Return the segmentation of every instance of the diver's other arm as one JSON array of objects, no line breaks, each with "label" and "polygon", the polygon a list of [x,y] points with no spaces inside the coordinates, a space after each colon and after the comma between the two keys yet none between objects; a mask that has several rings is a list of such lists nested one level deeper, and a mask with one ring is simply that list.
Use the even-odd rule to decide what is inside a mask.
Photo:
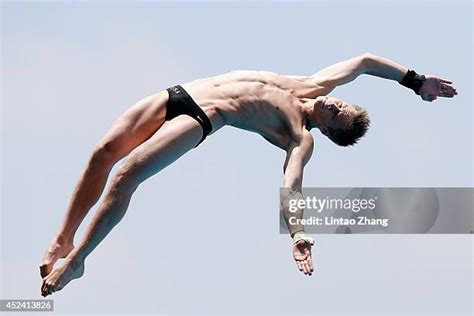
[{"label": "diver's other arm", "polygon": [[287,151],[287,155],[284,166],[284,177],[281,200],[281,209],[293,241],[292,253],[299,270],[306,274],[311,275],[313,271],[313,266],[311,254],[311,247],[314,242],[311,237],[304,235],[304,226],[300,222],[303,217],[303,209],[296,208],[290,210],[290,200],[296,201],[303,198],[302,191],[303,168],[310,158],[313,150],[313,139],[309,131],[305,131],[300,143],[292,145]]}]

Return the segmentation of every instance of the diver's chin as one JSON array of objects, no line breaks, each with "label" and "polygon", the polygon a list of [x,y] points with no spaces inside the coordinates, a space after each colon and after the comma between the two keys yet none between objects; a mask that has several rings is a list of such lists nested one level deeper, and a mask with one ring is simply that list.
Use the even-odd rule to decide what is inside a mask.
[{"label": "diver's chin", "polygon": [[326,96],[317,96],[315,100],[315,108],[320,112],[324,109],[325,105],[325,100],[326,102],[327,98]]}]

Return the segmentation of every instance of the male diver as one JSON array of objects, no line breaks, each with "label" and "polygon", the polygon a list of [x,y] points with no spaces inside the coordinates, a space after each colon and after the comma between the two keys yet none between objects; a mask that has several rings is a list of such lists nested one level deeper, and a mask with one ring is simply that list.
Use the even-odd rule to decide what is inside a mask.
[{"label": "male diver", "polygon": [[[72,280],[83,276],[85,259],[109,233],[124,215],[134,192],[143,181],[165,168],[225,125],[229,125],[260,134],[268,141],[286,152],[286,157],[283,167],[283,188],[289,188],[287,198],[301,196],[303,170],[313,151],[313,138],[309,130],[316,128],[339,146],[354,145],[366,132],[370,123],[366,109],[327,95],[338,86],[348,83],[363,74],[367,74],[396,81],[411,89],[425,101],[431,102],[440,97],[453,98],[457,93],[451,81],[432,76],[425,76],[385,58],[367,52],[358,56],[332,65],[310,76],[288,76],[266,71],[235,71],[178,85],[144,98],[131,107],[116,120],[111,128],[94,148],[72,195],[64,220],[45,254],[40,266],[40,273],[43,280],[41,290],[43,297],[60,290]],[[300,225],[289,225],[288,218],[293,215],[283,206],[282,211],[293,239],[293,256],[299,270],[308,275],[313,273],[311,253],[312,239],[304,234],[304,228]],[[110,171],[115,163],[125,157],[124,161],[117,171],[80,243],[74,248],[73,242],[76,231],[91,207],[96,203],[103,192]],[[55,269],[54,264],[60,258],[65,258]]]}]

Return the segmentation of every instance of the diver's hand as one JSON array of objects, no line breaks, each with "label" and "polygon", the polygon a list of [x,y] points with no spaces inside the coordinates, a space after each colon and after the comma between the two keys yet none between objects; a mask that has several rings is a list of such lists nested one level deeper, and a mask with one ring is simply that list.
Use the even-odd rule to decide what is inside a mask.
[{"label": "diver's hand", "polygon": [[457,91],[452,85],[453,82],[451,81],[434,76],[426,76],[426,79],[421,87],[419,91],[421,98],[425,101],[431,102],[437,99],[437,97],[444,97],[451,98],[457,95]]},{"label": "diver's hand", "polygon": [[313,270],[314,272],[311,252],[311,248],[313,244],[312,240],[301,239],[294,243],[293,244],[293,256],[299,270],[305,274],[311,276]]}]

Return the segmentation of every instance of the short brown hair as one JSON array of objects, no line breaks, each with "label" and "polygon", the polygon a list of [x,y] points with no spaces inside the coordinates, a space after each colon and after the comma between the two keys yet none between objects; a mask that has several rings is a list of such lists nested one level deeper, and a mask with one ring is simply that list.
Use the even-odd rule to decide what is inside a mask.
[{"label": "short brown hair", "polygon": [[346,129],[335,129],[329,128],[329,138],[335,143],[341,146],[349,146],[353,145],[357,143],[359,139],[365,135],[370,125],[370,121],[367,110],[357,105],[352,105],[356,109],[356,113],[353,117],[349,125]]}]

